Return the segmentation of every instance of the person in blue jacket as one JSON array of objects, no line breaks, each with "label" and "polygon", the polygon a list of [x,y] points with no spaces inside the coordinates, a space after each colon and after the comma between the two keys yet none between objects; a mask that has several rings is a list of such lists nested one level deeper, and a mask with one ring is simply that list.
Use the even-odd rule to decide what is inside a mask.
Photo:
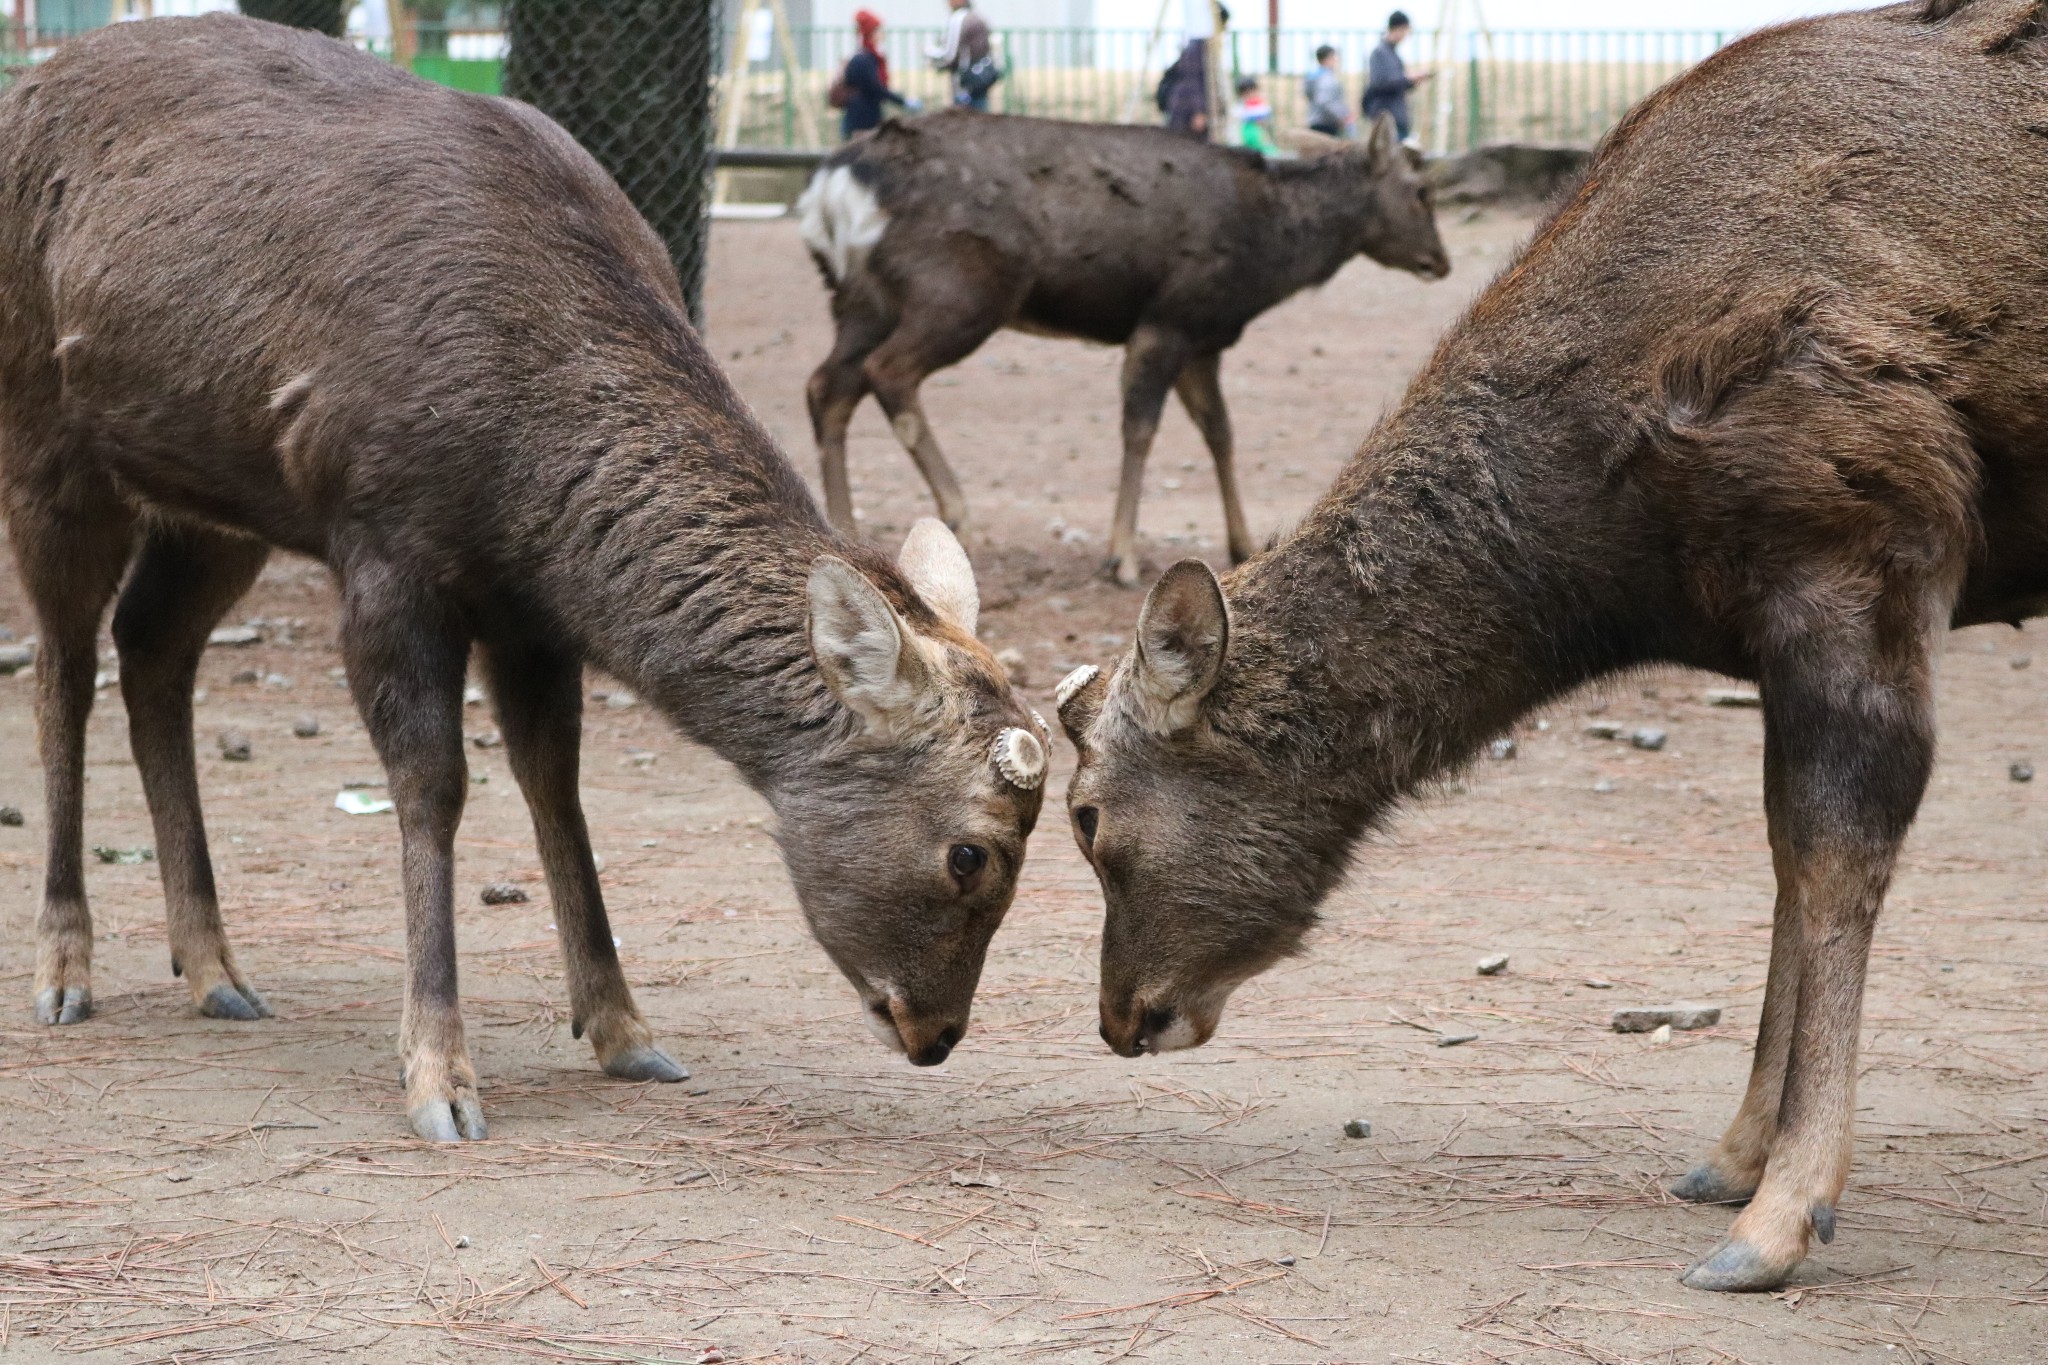
[{"label": "person in blue jacket", "polygon": [[842,135],[847,137],[878,126],[882,120],[884,103],[894,104],[910,112],[922,110],[922,101],[904,96],[889,87],[887,59],[877,43],[883,20],[871,11],[862,8],[853,16],[861,48],[849,58],[835,94],[842,97]]}]

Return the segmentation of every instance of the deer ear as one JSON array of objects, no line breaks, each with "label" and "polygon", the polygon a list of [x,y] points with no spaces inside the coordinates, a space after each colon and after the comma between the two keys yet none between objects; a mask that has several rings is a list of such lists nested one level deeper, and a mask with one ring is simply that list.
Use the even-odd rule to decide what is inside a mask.
[{"label": "deer ear", "polygon": [[1390,114],[1383,112],[1375,117],[1367,142],[1367,148],[1372,174],[1382,174],[1393,166],[1401,147],[1397,126]]},{"label": "deer ear", "polygon": [[1206,562],[1190,559],[1179,562],[1166,572],[1148,595],[1137,626],[1131,692],[1140,724],[1157,735],[1170,735],[1192,726],[1202,703],[1220,675],[1228,640],[1228,615],[1220,584]]},{"label": "deer ear", "polygon": [[910,631],[878,588],[847,561],[828,554],[815,560],[807,584],[810,642],[814,659],[826,686],[876,734],[887,739],[905,729],[916,712],[923,672],[910,641]]},{"label": "deer ear", "polygon": [[969,558],[953,533],[936,518],[921,518],[914,524],[899,554],[898,566],[922,600],[938,614],[970,637],[976,633],[979,606],[977,585]]}]

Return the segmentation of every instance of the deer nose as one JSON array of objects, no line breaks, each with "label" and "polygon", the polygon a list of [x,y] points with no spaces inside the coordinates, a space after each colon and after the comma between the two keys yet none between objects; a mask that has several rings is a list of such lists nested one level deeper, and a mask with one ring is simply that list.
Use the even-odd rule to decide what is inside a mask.
[{"label": "deer nose", "polygon": [[948,1026],[922,1048],[909,1054],[909,1060],[915,1065],[922,1067],[936,1066],[947,1060],[951,1051],[961,1038],[963,1032],[956,1026]]},{"label": "deer nose", "polygon": [[1167,1006],[1142,1007],[1133,1000],[1116,1009],[1104,1002],[1099,1033],[1105,1043],[1117,1054],[1126,1057],[1135,1057],[1159,1050],[1157,1043],[1160,1036],[1171,1027],[1178,1016],[1176,1010]]}]

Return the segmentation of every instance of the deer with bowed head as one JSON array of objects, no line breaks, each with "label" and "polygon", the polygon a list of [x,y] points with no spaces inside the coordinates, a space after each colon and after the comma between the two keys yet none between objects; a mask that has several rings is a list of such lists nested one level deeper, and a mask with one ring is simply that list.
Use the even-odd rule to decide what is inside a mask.
[{"label": "deer with bowed head", "polygon": [[1067,797],[1076,835],[1104,890],[1101,1034],[1127,1057],[1205,1043],[1234,988],[1299,948],[1360,839],[1415,788],[1454,770],[1532,708],[1614,670],[1667,661],[1758,681],[1763,699],[1765,805],[1778,890],[1766,989],[1747,1094],[1719,1143],[1672,1191],[1688,1201],[1746,1204],[1722,1243],[1684,1272],[1696,1289],[1749,1291],[1783,1284],[1816,1238],[1831,1240],[1849,1168],[1861,998],[1872,930],[1933,761],[1932,665],[1946,627],[2024,620],[2048,598],[2048,142],[2039,124],[2048,37],[2038,0],[1928,0],[1768,29],[1734,44],[1645,100],[1607,137],[1583,182],[1476,302],[1295,533],[1220,581],[1197,560],[1175,565],[1149,593],[1130,652],[1107,674],[1086,668],[1061,687],[1060,716],[1081,757]]},{"label": "deer with bowed head", "polygon": [[119,24],[76,40],[0,94],[0,502],[41,637],[35,685],[50,825],[33,1006],[42,1023],[74,1026],[92,1013],[92,930],[82,864],[84,754],[101,619],[110,600],[130,737],[156,834],[171,963],[203,1015],[254,1022],[271,1011],[228,947],[203,825],[193,747],[193,685],[209,632],[279,547],[326,563],[340,587],[339,642],[355,702],[388,775],[402,851],[407,975],[399,1047],[409,1123],[430,1140],[480,1139],[487,1131],[457,994],[453,844],[468,789],[462,727],[465,670],[476,652],[534,828],[567,968],[571,1021],[607,1073],[633,1080],[682,1080],[625,985],[576,789],[585,664],[620,678],[766,796],[803,914],[888,1043],[922,1066],[942,1061],[963,1033],[987,945],[1010,903],[1041,796],[1048,738],[975,633],[978,595],[965,553],[941,524],[919,523],[895,563],[832,531],[797,475],[703,350],[664,246],[598,164],[530,107],[435,87],[333,40],[231,16]]}]

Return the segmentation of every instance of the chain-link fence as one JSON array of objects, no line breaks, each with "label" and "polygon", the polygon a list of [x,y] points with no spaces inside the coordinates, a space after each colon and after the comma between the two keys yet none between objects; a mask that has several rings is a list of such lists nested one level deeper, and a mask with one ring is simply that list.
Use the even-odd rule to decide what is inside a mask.
[{"label": "chain-link fence", "polygon": [[349,0],[238,0],[239,11],[248,16],[294,27],[309,29],[340,38],[344,33],[350,6]]},{"label": "chain-link fence", "polygon": [[713,0],[509,0],[506,17],[507,48],[503,70],[504,93],[532,103],[564,126],[613,176],[667,244],[699,325],[706,244],[705,207],[711,164],[712,73],[716,56]]}]

